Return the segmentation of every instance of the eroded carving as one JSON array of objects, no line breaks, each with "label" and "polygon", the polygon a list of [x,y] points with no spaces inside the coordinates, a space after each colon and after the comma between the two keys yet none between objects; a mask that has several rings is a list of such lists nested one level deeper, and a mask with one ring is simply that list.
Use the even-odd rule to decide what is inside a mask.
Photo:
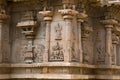
[{"label": "eroded carving", "polygon": [[[87,54],[89,54],[89,50],[87,49],[83,51],[83,63],[87,64],[91,62],[89,61],[90,59],[89,55]],[[84,46],[84,48],[85,48],[85,47]]]},{"label": "eroded carving", "polygon": [[59,23],[58,26],[55,27],[56,36],[55,37],[56,40],[61,40],[62,39],[62,35],[61,30],[62,32],[62,28]]},{"label": "eroded carving", "polygon": [[37,62],[43,62],[43,55],[45,47],[42,45],[36,45],[34,49],[34,61]]},{"label": "eroded carving", "polygon": [[56,43],[52,48],[52,52],[50,56],[50,61],[64,61],[64,54],[62,45],[60,45],[57,41]]},{"label": "eroded carving", "polygon": [[77,56],[78,58],[77,52],[75,48],[75,43],[72,43],[72,45],[70,51],[71,57],[71,61],[78,61],[78,59]]},{"label": "eroded carving", "polygon": [[97,49],[97,56],[96,60],[98,64],[103,64],[105,61],[105,49],[104,51],[105,48],[104,47],[100,45],[101,46],[99,46],[95,49]]},{"label": "eroded carving", "polygon": [[33,52],[34,45],[33,47],[32,42],[33,41],[28,41],[28,44],[25,46],[23,46],[24,57],[24,61],[27,63],[32,63],[33,61],[33,55],[34,57]]}]

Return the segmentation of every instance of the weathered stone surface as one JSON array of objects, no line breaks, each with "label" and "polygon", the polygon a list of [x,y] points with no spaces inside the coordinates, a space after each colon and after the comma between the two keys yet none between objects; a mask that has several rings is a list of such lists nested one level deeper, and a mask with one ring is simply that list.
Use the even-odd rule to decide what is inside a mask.
[{"label": "weathered stone surface", "polygon": [[51,0],[0,0],[0,80],[8,80],[6,79],[14,80],[101,80],[99,79],[108,80],[120,80],[120,40],[119,42],[120,34],[120,5],[116,5],[116,3],[113,5],[109,4],[108,0]]}]

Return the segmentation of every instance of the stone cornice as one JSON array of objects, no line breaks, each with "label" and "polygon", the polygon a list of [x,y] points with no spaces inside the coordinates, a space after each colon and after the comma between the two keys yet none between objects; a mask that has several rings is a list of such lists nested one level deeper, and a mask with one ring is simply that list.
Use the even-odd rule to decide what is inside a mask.
[{"label": "stone cornice", "polygon": [[57,11],[59,12],[63,15],[74,15],[78,14],[78,11],[71,9],[62,9]]},{"label": "stone cornice", "polygon": [[73,19],[73,16],[78,14],[78,11],[71,9],[62,9],[57,11],[60,13],[61,13],[64,19]]},{"label": "stone cornice", "polygon": [[119,69],[120,69],[120,66],[112,65],[92,65],[84,64],[76,63],[62,62],[49,62],[45,63],[38,63],[28,64],[22,63],[8,64],[0,64],[0,69],[3,68],[31,68],[44,67],[71,67],[78,68],[76,67],[80,68],[84,68],[95,69],[116,69],[114,70]]}]

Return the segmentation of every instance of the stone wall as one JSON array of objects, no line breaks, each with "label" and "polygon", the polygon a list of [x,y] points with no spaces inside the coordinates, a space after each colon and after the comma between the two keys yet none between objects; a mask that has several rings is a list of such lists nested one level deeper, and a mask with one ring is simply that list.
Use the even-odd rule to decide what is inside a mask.
[{"label": "stone wall", "polygon": [[0,61],[0,79],[6,80],[8,79],[17,80],[29,80],[44,80],[54,80],[52,79],[59,80],[87,80],[91,79],[92,80],[96,79],[113,80],[119,80],[120,69],[119,64],[120,61],[119,56],[119,50],[120,46],[119,37],[120,33],[119,24],[119,11],[120,5],[102,6],[95,0],[84,1],[78,0],[46,0],[24,1],[17,1],[7,0],[6,1],[1,0],[0,3]]}]

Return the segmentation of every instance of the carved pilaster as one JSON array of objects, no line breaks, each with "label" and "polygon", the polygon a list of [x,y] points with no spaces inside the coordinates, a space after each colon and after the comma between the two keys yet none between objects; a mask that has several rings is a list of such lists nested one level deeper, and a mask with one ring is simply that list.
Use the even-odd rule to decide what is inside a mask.
[{"label": "carved pilaster", "polygon": [[87,64],[91,63],[89,62],[90,60],[89,52],[90,54],[87,42],[88,38],[93,30],[92,27],[88,26],[89,25],[88,22],[83,22],[82,35],[82,43],[83,57],[83,63]]},{"label": "carved pilaster", "polygon": [[117,58],[116,59],[117,55],[117,44],[119,44],[119,36],[114,33],[112,35],[112,50],[111,48],[112,52],[112,65],[116,65],[116,64],[117,60],[116,62]]},{"label": "carved pilaster", "polygon": [[81,33],[81,23],[85,21],[83,19],[87,17],[88,16],[84,13],[79,13],[77,16],[77,32],[79,37],[78,38],[78,44],[79,42],[78,46],[80,54],[80,63],[84,62],[83,61],[83,55],[82,50],[82,46]]},{"label": "carved pilaster", "polygon": [[[4,24],[5,20],[6,20],[10,17],[7,15],[6,14],[6,13],[4,9],[0,9],[0,64],[2,62],[3,58],[3,36],[7,36],[8,35],[3,35],[4,26],[5,22]],[[7,34],[8,34],[8,33],[7,32]],[[7,55],[6,54],[6,56],[7,56]],[[9,56],[9,55],[8,54],[8,56]]]},{"label": "carved pilaster", "polygon": [[112,19],[110,19],[101,21],[104,25],[105,23],[106,35],[106,45],[105,43],[106,47],[106,48],[105,52],[106,50],[105,58],[105,64],[110,65],[112,65],[112,55],[111,50],[112,52],[111,48],[112,50],[112,31],[113,25],[117,24],[118,22],[116,20]]},{"label": "carved pilaster", "polygon": [[58,13],[59,11],[62,15],[65,22],[66,33],[65,42],[66,45],[65,50],[66,54],[65,52],[64,57],[65,60],[63,61],[67,62],[72,61],[72,56],[74,53],[72,55],[73,50],[72,52],[73,47],[72,49],[73,45],[73,41],[72,43],[73,39],[71,36],[72,36],[72,30],[73,32],[72,28],[72,24],[73,16],[79,13],[75,10],[73,9],[63,9],[58,11]]},{"label": "carved pilaster", "polygon": [[45,51],[44,58],[44,62],[48,62],[49,58],[50,50],[50,38],[51,34],[50,36],[51,32],[51,24],[53,13],[52,11],[40,11],[39,13],[43,15],[44,18],[43,19],[46,23],[46,34],[45,41],[46,39]]}]

